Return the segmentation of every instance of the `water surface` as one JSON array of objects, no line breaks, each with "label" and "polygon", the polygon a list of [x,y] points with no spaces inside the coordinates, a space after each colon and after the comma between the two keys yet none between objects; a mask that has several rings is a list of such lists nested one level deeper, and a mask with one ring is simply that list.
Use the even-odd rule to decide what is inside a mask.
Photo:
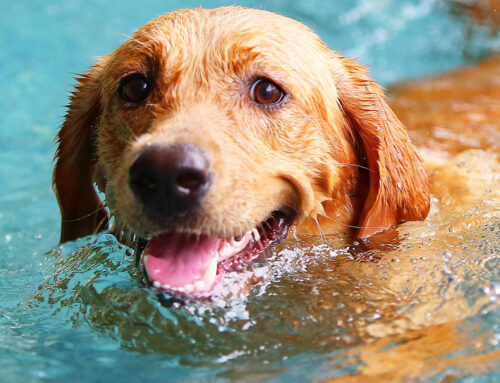
[{"label": "water surface", "polygon": [[[132,255],[110,235],[102,234],[58,247],[59,211],[51,189],[53,138],[61,121],[74,73],[84,72],[97,56],[109,53],[147,20],[172,9],[199,6],[200,1],[46,1],[1,1],[0,27],[0,190],[0,368],[4,382],[82,381],[247,381],[317,381],[359,373],[374,377],[419,376],[422,381],[441,381],[444,377],[483,382],[500,380],[495,368],[499,340],[498,298],[500,294],[498,197],[483,189],[456,212],[444,211],[435,200],[432,216],[426,222],[405,224],[377,242],[358,243],[347,237],[301,238],[281,244],[266,263],[253,266],[253,273],[234,276],[237,280],[259,279],[247,293],[208,303],[191,303],[179,308],[162,306],[155,293],[144,288]],[[370,66],[373,76],[384,85],[460,66],[484,57],[499,47],[499,39],[485,26],[473,26],[464,16],[453,13],[448,3],[439,1],[330,1],[268,1],[240,3],[264,8],[295,17],[315,29],[330,46]],[[218,1],[201,1],[206,8],[226,4]],[[484,159],[474,154],[470,163]]]}]

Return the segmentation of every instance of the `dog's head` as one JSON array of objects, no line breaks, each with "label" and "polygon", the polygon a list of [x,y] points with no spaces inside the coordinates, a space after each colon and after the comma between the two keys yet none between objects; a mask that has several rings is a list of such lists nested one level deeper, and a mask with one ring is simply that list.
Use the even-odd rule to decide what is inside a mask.
[{"label": "dog's head", "polygon": [[108,217],[95,191],[94,184],[106,195],[106,204],[116,221],[116,228],[148,241],[142,261],[150,280],[157,288],[197,294],[209,293],[222,272],[254,259],[268,247],[285,237],[292,223],[302,232],[315,232],[317,225],[329,232],[356,226],[358,236],[365,237],[403,221],[425,218],[429,208],[428,182],[420,159],[401,124],[384,101],[383,92],[367,75],[362,67],[330,50],[311,30],[298,22],[266,11],[229,7],[212,10],[185,10],[163,15],[140,28],[135,35],[80,78],[58,137],[59,145],[54,173],[54,186],[62,213],[62,242],[107,228]]}]

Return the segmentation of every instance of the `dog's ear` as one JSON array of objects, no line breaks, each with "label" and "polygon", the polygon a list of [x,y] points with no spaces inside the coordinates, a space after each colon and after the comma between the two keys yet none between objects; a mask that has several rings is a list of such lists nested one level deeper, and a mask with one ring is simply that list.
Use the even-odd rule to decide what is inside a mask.
[{"label": "dog's ear", "polygon": [[410,141],[405,128],[386,103],[383,91],[367,74],[366,69],[353,61],[337,56],[334,65],[334,75],[338,91],[340,105],[362,144],[370,172],[368,193],[360,216],[358,237],[366,237],[404,221],[424,219],[428,213],[430,206],[429,181],[421,158]]},{"label": "dog's ear", "polygon": [[101,111],[101,99],[100,74],[102,70],[102,66],[97,65],[87,74],[77,78],[78,83],[71,97],[65,120],[57,136],[58,147],[55,156],[55,166],[53,174],[53,187],[58,200],[62,218],[61,229],[61,242],[75,239],[79,237],[95,233],[106,228],[108,223],[108,216],[94,188],[94,178],[96,158],[94,141]]}]

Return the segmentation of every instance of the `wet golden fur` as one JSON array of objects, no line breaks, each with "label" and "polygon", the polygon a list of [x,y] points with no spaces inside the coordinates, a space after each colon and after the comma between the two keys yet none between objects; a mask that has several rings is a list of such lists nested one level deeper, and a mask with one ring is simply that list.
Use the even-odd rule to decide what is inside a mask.
[{"label": "wet golden fur", "polygon": [[[103,57],[87,74],[82,76],[72,97],[66,119],[58,135],[54,185],[62,213],[61,241],[66,241],[107,228],[108,216],[94,190],[94,182],[106,196],[106,204],[117,223],[117,230],[148,236],[173,228],[171,222],[160,228],[143,214],[128,185],[128,170],[136,154],[147,145],[153,143],[171,144],[188,142],[200,146],[209,157],[215,180],[198,211],[175,224],[175,230],[229,237],[245,232],[266,219],[273,210],[285,205],[297,211],[296,230],[300,233],[351,231],[362,238],[404,221],[424,219],[429,209],[429,185],[422,161],[410,142],[405,129],[385,102],[382,90],[367,74],[363,67],[331,50],[308,28],[294,20],[265,11],[231,7],[212,10],[199,9],[177,11],[152,20],[110,55]],[[136,72],[146,73],[155,79],[154,90],[142,105],[132,107],[125,105],[116,95],[121,78]],[[248,95],[252,80],[265,76],[280,85],[288,95],[283,105],[269,108],[255,103]]]}]

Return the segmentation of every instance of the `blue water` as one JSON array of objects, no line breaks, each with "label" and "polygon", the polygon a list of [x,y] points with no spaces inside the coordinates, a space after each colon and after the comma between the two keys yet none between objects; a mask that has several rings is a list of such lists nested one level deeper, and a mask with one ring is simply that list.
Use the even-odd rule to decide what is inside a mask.
[{"label": "blue water", "polygon": [[[212,7],[234,3],[219,1],[140,1],[69,0],[59,1],[34,0],[16,1],[0,0],[0,382],[93,381],[248,381],[253,376],[256,381],[318,381],[355,372],[360,364],[356,352],[366,339],[346,324],[362,318],[378,318],[377,302],[355,298],[365,309],[354,314],[352,302],[334,301],[335,314],[321,306],[318,291],[327,290],[328,279],[311,278],[317,262],[328,253],[333,258],[350,255],[316,244],[287,244],[265,267],[257,268],[266,277],[246,297],[210,305],[194,304],[181,309],[162,307],[153,293],[141,287],[141,278],[126,250],[111,235],[99,235],[57,248],[59,233],[59,210],[51,189],[52,156],[55,149],[53,139],[64,114],[73,74],[84,72],[97,56],[107,54],[122,43],[135,29],[155,16],[173,9],[199,6]],[[500,47],[499,40],[487,28],[472,25],[465,16],[451,12],[449,4],[443,1],[369,0],[321,1],[270,0],[238,2],[243,5],[265,8],[299,19],[317,31],[329,46],[369,66],[374,77],[384,85],[457,67],[485,57]],[[482,323],[485,332],[499,333],[496,308],[491,308],[460,324],[460,328]],[[500,278],[493,264],[489,274],[481,273],[481,280],[494,289]],[[478,371],[477,382],[498,381],[500,374]],[[475,285],[460,286],[462,292],[485,290]],[[300,261],[303,250],[321,257]],[[339,278],[355,290],[362,282]],[[423,378],[436,381],[446,369]],[[493,242],[491,254],[498,250],[498,243]],[[465,373],[464,381],[475,379]],[[387,302],[395,297],[387,292]],[[476,252],[481,247],[471,242]],[[488,351],[497,346],[490,342]]]}]

